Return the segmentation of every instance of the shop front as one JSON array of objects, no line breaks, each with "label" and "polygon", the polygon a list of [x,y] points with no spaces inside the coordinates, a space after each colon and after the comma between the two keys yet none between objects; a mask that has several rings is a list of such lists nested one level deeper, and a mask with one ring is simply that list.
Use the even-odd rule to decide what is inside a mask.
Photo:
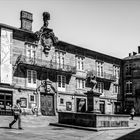
[{"label": "shop front", "polygon": [[12,115],[11,109],[13,102],[12,103],[13,98],[13,94],[12,91],[8,91],[0,90],[0,115]]}]

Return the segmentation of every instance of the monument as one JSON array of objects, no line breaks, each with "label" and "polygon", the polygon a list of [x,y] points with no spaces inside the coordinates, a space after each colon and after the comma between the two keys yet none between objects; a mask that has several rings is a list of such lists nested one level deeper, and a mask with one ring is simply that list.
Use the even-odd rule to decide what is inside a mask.
[{"label": "monument", "polygon": [[129,115],[113,114],[102,114],[100,113],[99,104],[99,98],[101,94],[96,91],[95,89],[97,84],[96,77],[95,75],[91,75],[87,77],[87,82],[89,87],[90,87],[85,94],[87,95],[87,106],[88,104],[87,111],[85,112],[58,112],[58,126],[65,126],[75,128],[81,128],[93,130],[102,130],[107,129],[105,130],[112,129],[117,129],[128,128],[129,126]]}]

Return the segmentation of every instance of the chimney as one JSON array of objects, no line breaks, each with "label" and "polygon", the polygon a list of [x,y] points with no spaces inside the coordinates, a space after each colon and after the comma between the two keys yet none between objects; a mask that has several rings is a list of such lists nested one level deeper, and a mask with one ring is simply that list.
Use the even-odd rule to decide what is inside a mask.
[{"label": "chimney", "polygon": [[28,31],[32,31],[32,27],[33,17],[32,13],[30,13],[26,11],[21,11],[20,14],[21,25],[21,29],[28,30]]},{"label": "chimney", "polygon": [[138,46],[138,53],[140,53],[140,46]]},{"label": "chimney", "polygon": [[138,53],[135,52],[133,52],[133,56],[134,56]]}]

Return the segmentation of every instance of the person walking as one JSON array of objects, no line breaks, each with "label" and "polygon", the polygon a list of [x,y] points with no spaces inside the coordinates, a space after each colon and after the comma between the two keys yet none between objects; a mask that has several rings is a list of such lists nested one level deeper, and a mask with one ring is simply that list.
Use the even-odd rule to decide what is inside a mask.
[{"label": "person walking", "polygon": [[12,125],[17,122],[18,119],[18,129],[22,129],[21,124],[21,109],[20,104],[21,106],[21,100],[18,99],[16,102],[16,103],[12,108],[14,115],[14,120],[9,124],[9,128],[12,128]]},{"label": "person walking", "polygon": [[131,118],[132,121],[133,119],[135,114],[135,110],[134,107],[132,107],[130,112]]}]

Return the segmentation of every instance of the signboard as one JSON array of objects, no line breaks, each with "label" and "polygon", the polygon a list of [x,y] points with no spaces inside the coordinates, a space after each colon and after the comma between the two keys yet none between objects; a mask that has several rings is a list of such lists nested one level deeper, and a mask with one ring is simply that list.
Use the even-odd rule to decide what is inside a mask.
[{"label": "signboard", "polygon": [[10,30],[2,28],[1,31],[1,41],[0,56],[0,73],[1,71],[0,75],[1,79],[0,80],[1,83],[11,84],[12,82],[12,65],[10,61],[11,49],[13,34],[14,33]]}]

